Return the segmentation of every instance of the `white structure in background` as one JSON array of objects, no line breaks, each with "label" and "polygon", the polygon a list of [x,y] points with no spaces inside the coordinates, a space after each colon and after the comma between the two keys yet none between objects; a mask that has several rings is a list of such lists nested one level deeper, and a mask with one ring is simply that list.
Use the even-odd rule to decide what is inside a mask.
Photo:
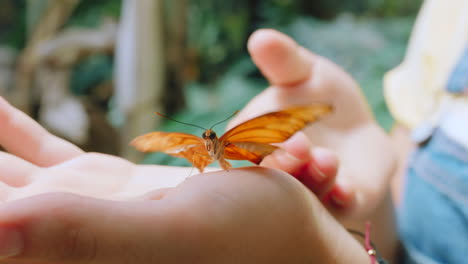
[{"label": "white structure in background", "polygon": [[[111,115],[114,122],[123,125],[120,130],[122,134],[122,145],[126,146],[136,136],[153,130],[157,122],[154,112],[159,110],[161,106],[161,97],[163,92],[165,60],[163,42],[162,7],[163,9],[163,0],[123,0],[122,12],[115,52],[115,110]],[[132,149],[124,147],[122,155],[132,160],[136,160],[140,155]]]},{"label": "white structure in background", "polygon": [[[81,28],[71,28],[57,34],[54,38],[44,41],[37,45],[35,53],[40,66],[36,68],[36,77],[37,85],[40,89],[40,94],[41,106],[39,116],[40,122],[53,131],[80,145],[86,143],[88,139],[90,122],[85,108],[79,99],[70,92],[71,75],[73,67],[82,58],[82,54],[91,54],[111,51],[114,47],[117,31],[117,26],[115,22],[111,21],[104,21],[100,27],[95,29]],[[51,66],[49,62],[53,62]]]}]

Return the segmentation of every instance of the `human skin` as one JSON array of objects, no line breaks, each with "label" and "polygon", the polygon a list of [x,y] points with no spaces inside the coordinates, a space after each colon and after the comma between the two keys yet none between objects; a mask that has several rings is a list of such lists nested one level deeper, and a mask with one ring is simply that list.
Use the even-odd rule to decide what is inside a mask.
[{"label": "human skin", "polygon": [[[362,230],[364,221],[371,221],[373,225],[373,238],[387,259],[391,259],[396,253],[397,241],[390,185],[393,176],[398,169],[397,152],[391,138],[378,125],[357,83],[336,64],[300,46],[287,36],[272,29],[262,29],[253,33],[248,42],[248,49],[254,62],[272,85],[251,100],[229,125],[229,127],[260,114],[296,105],[324,102],[332,104],[335,112],[302,131],[309,141],[311,153],[333,153],[339,162],[339,170],[327,188],[321,188],[327,192],[320,196],[322,201],[338,220],[348,228]],[[273,155],[265,159],[264,164],[282,169],[287,168],[291,160]],[[306,177],[302,182],[312,190],[321,189],[320,182],[331,181],[326,177],[322,177],[322,181],[317,181],[317,177]],[[316,169],[312,166],[308,166],[309,174]],[[295,176],[294,169],[288,171]]]},{"label": "human skin", "polygon": [[5,263],[194,263],[325,263],[329,261],[346,264],[349,259],[355,259],[358,264],[369,260],[362,246],[348,234],[304,187],[285,173],[258,167],[248,169],[209,173],[195,176],[165,194],[157,192],[132,201],[113,201],[93,198],[66,193],[48,193],[7,203],[0,207],[2,243],[3,247],[18,235],[23,239],[23,247],[14,262],[9,258]]},{"label": "human skin", "polygon": [[[161,166],[136,165],[118,157],[95,153],[85,153],[73,145],[50,134],[31,119],[0,98],[0,143],[8,152],[0,152],[1,201],[0,206],[0,263],[251,263],[347,263],[351,260],[357,263],[364,263],[370,259],[363,248],[327,211],[309,189],[288,174],[279,170],[256,167],[213,172],[195,175],[184,181],[190,169]],[[334,173],[333,160],[321,163],[317,158],[316,167],[324,172]],[[287,143],[284,147],[298,153],[304,152],[295,141],[300,143],[300,137]]]},{"label": "human skin", "polygon": [[[392,221],[382,221],[392,219],[388,182],[395,165],[388,139],[376,124],[355,82],[337,66],[323,58],[307,51],[282,34],[271,30],[259,30],[249,39],[249,50],[254,61],[272,85],[252,101],[230,125],[267,111],[280,109],[289,105],[323,101],[333,104],[335,113],[285,143],[283,147],[289,154],[280,151],[267,158],[262,165],[277,168],[298,178],[302,184],[284,172],[263,168],[250,168],[196,175],[182,182],[189,173],[188,169],[159,166],[137,166],[119,158],[101,154],[83,152],[69,143],[54,137],[3,101],[0,105],[0,142],[11,154],[1,153],[0,164],[4,172],[0,178],[3,182],[3,201],[9,201],[0,205],[0,253],[16,254],[15,261],[8,259],[7,263],[139,263],[160,261],[166,263],[264,263],[364,263],[369,260],[363,249],[325,209],[316,197],[322,201],[338,220],[350,227],[362,227],[365,220],[373,221],[373,239],[386,256],[392,256],[395,241]],[[18,250],[13,247],[17,235],[22,239]],[[338,159],[340,164],[336,181]]]}]

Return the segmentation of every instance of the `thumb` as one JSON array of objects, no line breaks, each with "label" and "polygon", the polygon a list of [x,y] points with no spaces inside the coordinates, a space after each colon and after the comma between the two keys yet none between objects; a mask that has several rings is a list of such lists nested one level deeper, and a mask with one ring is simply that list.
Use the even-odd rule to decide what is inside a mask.
[{"label": "thumb", "polygon": [[248,49],[251,56],[256,65],[272,85],[292,85],[300,83],[310,78],[314,54],[301,47],[291,38],[277,31],[270,29],[260,29],[252,34],[248,41]]},{"label": "thumb", "polygon": [[236,125],[264,113],[271,111],[276,111],[287,106],[298,104],[307,104],[311,102],[318,102],[317,98],[310,95],[311,91],[306,91],[298,88],[309,81],[312,76],[312,70],[315,63],[319,61],[319,56],[316,55],[300,46],[290,37],[272,29],[260,29],[253,33],[248,40],[248,49],[252,59],[262,73],[272,86],[267,89],[258,95],[237,115],[229,122],[227,128],[231,128]]},{"label": "thumb", "polygon": [[[148,208],[157,201],[145,201],[144,207],[142,202],[123,202],[99,200],[65,193],[50,193],[6,203],[0,207],[0,258],[11,262],[13,258],[18,263],[44,262],[49,263],[130,263],[136,261],[140,263],[148,263],[153,259],[150,255],[154,250],[155,245],[148,242],[148,235],[152,236],[153,241],[158,241],[158,235],[168,232],[158,232],[158,226],[164,226],[153,213],[164,215],[163,210]],[[147,225],[151,223],[151,229]],[[147,230],[151,230],[150,235]]]}]

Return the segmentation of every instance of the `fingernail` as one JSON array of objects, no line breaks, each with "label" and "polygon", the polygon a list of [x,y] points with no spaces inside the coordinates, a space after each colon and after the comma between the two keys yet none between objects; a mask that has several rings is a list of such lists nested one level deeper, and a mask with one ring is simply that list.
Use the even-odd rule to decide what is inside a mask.
[{"label": "fingernail", "polygon": [[290,160],[293,161],[301,161],[301,160],[288,152],[285,151],[285,157]]},{"label": "fingernail", "polygon": [[341,197],[336,196],[338,195],[333,194],[332,196],[331,194],[331,198],[333,202],[334,204],[335,202],[335,205],[342,207],[344,207],[346,203],[344,203],[346,202],[342,200]]},{"label": "fingernail", "polygon": [[0,228],[0,258],[7,258],[18,255],[22,250],[23,248],[23,242],[22,237],[19,231],[13,229],[5,228]]},{"label": "fingernail", "polygon": [[[325,166],[323,165],[329,163],[330,157],[330,151],[326,149],[320,147],[316,147],[312,149],[312,154],[313,158],[316,164],[313,164],[312,163],[315,174],[314,172],[315,179],[319,182],[320,182],[327,178],[327,175],[318,167],[321,166]],[[316,165],[317,164],[319,164],[319,166]]]},{"label": "fingernail", "polygon": [[336,206],[346,208],[344,207],[349,207],[353,199],[351,194],[347,186],[344,182],[345,180],[342,179],[338,182],[337,182],[334,188],[331,192],[331,197],[330,197],[332,201]]},{"label": "fingernail", "polygon": [[317,183],[319,183],[323,181],[327,178],[327,174],[326,176],[315,164],[311,163],[310,162],[310,167],[312,168],[314,172],[312,173],[313,177]]}]

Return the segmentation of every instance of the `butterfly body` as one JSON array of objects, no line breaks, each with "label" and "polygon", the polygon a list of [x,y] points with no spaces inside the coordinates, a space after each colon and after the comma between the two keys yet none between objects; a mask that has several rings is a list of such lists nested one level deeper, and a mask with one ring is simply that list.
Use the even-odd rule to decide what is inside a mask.
[{"label": "butterfly body", "polygon": [[317,120],[332,111],[332,107],[327,104],[315,104],[308,106],[298,106],[280,111],[268,113],[257,117],[240,124],[229,130],[219,138],[212,129],[207,129],[203,132],[202,137],[176,132],[163,132],[157,131],[140,136],[134,139],[131,144],[141,151],[146,152],[152,152],[159,151],[173,156],[186,158],[190,162],[202,172],[206,166],[215,161],[218,161],[222,169],[229,170],[232,165],[225,159],[234,160],[247,160],[258,165],[264,157],[275,151],[278,147],[270,144],[276,143],[280,143],[290,138],[293,134],[302,129],[308,124]]},{"label": "butterfly body", "polygon": [[211,129],[207,129],[202,135],[202,137],[205,142],[205,148],[208,153],[208,154],[213,160],[217,160],[222,168],[222,169],[227,170],[228,170],[232,167],[231,164],[224,159],[224,151],[225,147],[224,142],[221,142],[214,131]]},{"label": "butterfly body", "polygon": [[213,159],[217,160],[221,157],[223,150],[224,152],[224,147],[220,143],[219,139],[214,131],[210,129],[207,129],[202,135],[203,140],[204,139],[205,143],[205,147],[208,153]]}]

